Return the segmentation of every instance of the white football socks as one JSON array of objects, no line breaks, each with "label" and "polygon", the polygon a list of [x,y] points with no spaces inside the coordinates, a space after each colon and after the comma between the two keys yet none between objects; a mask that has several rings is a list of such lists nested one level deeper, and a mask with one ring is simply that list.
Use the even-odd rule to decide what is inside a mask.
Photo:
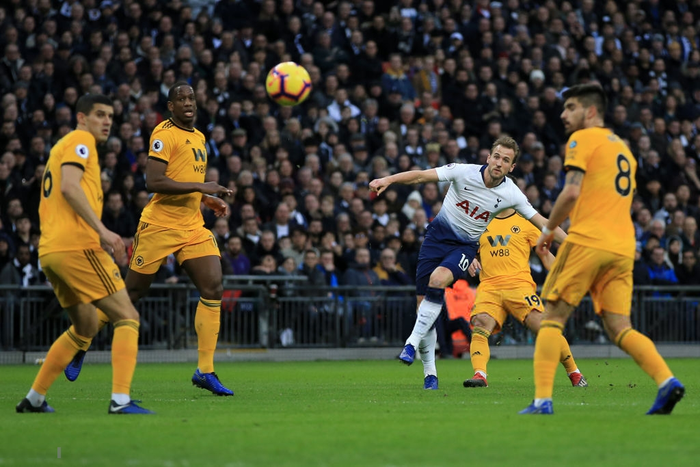
[{"label": "white football socks", "polygon": [[431,375],[437,376],[435,350],[436,349],[437,335],[435,328],[432,328],[420,342],[419,349],[420,355],[424,370],[424,377]]},{"label": "white football socks", "polygon": [[45,395],[43,395],[39,393],[32,389],[31,388],[26,397],[29,401],[33,407],[39,407],[44,403],[45,399]]},{"label": "white football socks", "polygon": [[418,349],[419,345],[434,323],[439,315],[442,308],[442,303],[435,303],[425,299],[421,303],[418,309],[418,315],[412,332],[405,344],[411,344],[414,348]]},{"label": "white football socks", "polygon": [[131,399],[129,394],[114,393],[113,392],[111,397],[114,402],[119,405],[125,405],[129,403]]}]

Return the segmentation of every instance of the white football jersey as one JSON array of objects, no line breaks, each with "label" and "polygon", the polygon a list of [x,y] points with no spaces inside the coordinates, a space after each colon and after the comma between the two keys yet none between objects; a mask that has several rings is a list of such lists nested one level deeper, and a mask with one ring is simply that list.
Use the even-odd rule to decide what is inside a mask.
[{"label": "white football jersey", "polygon": [[491,220],[500,212],[512,207],[526,219],[531,219],[537,212],[531,205],[515,183],[506,176],[499,185],[493,188],[487,188],[484,183],[483,174],[487,166],[483,165],[452,163],[435,169],[440,181],[450,181],[450,186],[443,202],[442,208],[431,224],[435,229],[434,233],[448,241],[455,240],[466,242],[477,242]]}]

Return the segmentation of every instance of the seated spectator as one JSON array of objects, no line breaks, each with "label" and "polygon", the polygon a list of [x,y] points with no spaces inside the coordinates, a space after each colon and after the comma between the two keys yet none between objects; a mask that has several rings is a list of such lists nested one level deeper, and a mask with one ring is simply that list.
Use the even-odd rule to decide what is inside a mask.
[{"label": "seated spectator", "polygon": [[360,247],[355,250],[354,262],[351,263],[343,278],[343,284],[351,286],[375,286],[380,285],[380,281],[375,271],[371,270],[370,259],[370,253],[368,249]]},{"label": "seated spectator", "polygon": [[291,219],[291,211],[287,203],[281,202],[275,211],[274,218],[272,221],[264,225],[263,230],[271,230],[275,235],[277,239],[285,236],[291,236],[292,229],[298,225],[297,222]]},{"label": "seated spectator", "polygon": [[242,239],[238,236],[230,236],[224,245],[224,250],[221,257],[223,275],[246,275],[250,272],[251,266],[250,260],[244,252]]},{"label": "seated spectator", "polygon": [[700,267],[697,263],[697,254],[692,249],[683,251],[683,256],[682,263],[676,267],[675,272],[678,279],[678,285],[700,285]]},{"label": "seated spectator", "polygon": [[683,242],[684,250],[693,249],[697,252],[700,248],[700,232],[697,227],[697,221],[694,217],[688,216],[684,220],[681,238]]},{"label": "seated spectator", "polygon": [[412,282],[410,278],[403,270],[400,264],[396,264],[396,253],[390,248],[385,248],[381,253],[379,262],[373,269],[379,279],[381,285],[388,286],[397,286],[410,285]]},{"label": "seated spectator", "polygon": [[675,285],[678,284],[678,279],[675,274],[674,270],[671,265],[666,262],[665,257],[665,250],[660,246],[656,246],[651,253],[651,260],[648,266],[649,275],[652,285],[663,286]]},{"label": "seated spectator", "polygon": [[297,264],[301,264],[304,260],[304,254],[307,248],[308,236],[307,232],[302,228],[296,227],[292,230],[291,237],[291,244],[290,248],[281,250],[282,257],[286,257],[292,256]]},{"label": "seated spectator", "polygon": [[305,285],[312,287],[322,287],[326,285],[324,272],[318,267],[318,252],[314,249],[307,249],[304,253],[304,261],[299,267],[299,271],[300,275],[308,277],[308,281]]},{"label": "seated spectator", "polygon": [[647,286],[651,284],[651,279],[650,279],[648,266],[644,259],[642,255],[642,247],[641,242],[637,241],[636,243],[635,258],[633,272],[633,284]]},{"label": "seated spectator", "polygon": [[6,266],[2,273],[7,275],[3,277],[0,274],[0,284],[15,284],[23,287],[40,284],[40,275],[36,268],[31,263],[31,254],[29,245],[18,245],[16,255],[13,261]]},{"label": "seated spectator", "polygon": [[136,230],[136,222],[133,218],[132,214],[125,208],[123,201],[122,194],[116,191],[112,191],[107,194],[107,198],[102,217],[102,221],[107,229],[120,235],[124,241],[125,247],[129,247],[133,241]]},{"label": "seated spectator", "polygon": [[400,54],[395,53],[390,56],[389,62],[390,66],[382,76],[382,87],[385,93],[389,93],[393,91],[399,91],[402,100],[414,100],[416,96],[415,91],[411,82],[406,75],[403,68],[402,58]]}]

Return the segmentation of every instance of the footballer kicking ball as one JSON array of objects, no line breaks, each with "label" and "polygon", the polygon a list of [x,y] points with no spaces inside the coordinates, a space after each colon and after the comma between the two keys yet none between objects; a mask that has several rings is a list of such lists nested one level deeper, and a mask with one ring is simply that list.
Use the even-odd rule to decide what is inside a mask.
[{"label": "footballer kicking ball", "polygon": [[310,76],[305,68],[294,62],[284,62],[275,66],[269,73],[266,79],[266,90],[271,99],[280,105],[285,106],[294,106],[302,103],[310,94],[312,88]]}]

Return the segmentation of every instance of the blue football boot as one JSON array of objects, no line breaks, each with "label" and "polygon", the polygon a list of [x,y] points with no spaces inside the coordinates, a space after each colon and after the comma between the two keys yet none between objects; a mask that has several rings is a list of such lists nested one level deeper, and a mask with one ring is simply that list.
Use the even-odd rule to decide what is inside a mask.
[{"label": "blue football boot", "polygon": [[143,414],[141,415],[155,414],[155,412],[149,410],[144,408],[137,405],[134,400],[129,401],[129,403],[122,405],[118,404],[112,399],[108,410],[108,414]]},{"label": "blue football boot", "polygon": [[223,396],[233,396],[234,392],[222,385],[216,373],[201,373],[199,369],[197,369],[192,378],[192,384],[200,388],[208,390],[216,395]]},{"label": "blue football boot", "polygon": [[653,405],[647,413],[647,415],[658,414],[667,415],[671,413],[675,405],[684,397],[685,389],[681,382],[674,377],[669,382],[659,389],[657,396]]},{"label": "blue football boot", "polygon": [[424,382],[424,389],[427,390],[437,390],[439,389],[438,384],[438,380],[437,376],[433,375],[429,375],[425,377]]},{"label": "blue football boot", "polygon": [[79,350],[77,353],[68,365],[64,370],[64,373],[67,379],[72,382],[77,379],[81,371],[82,365],[87,351]]},{"label": "blue football boot", "polygon": [[52,407],[48,405],[46,401],[45,401],[38,407],[33,406],[27,398],[24,398],[16,407],[16,413],[54,413],[55,411]]},{"label": "blue football boot", "polygon": [[403,349],[398,358],[403,363],[410,366],[414,362],[415,356],[416,351],[414,346],[408,343]]},{"label": "blue football boot", "polygon": [[553,407],[552,402],[553,401],[549,400],[544,402],[539,406],[535,405],[534,401],[526,408],[518,413],[521,414],[553,414]]}]

